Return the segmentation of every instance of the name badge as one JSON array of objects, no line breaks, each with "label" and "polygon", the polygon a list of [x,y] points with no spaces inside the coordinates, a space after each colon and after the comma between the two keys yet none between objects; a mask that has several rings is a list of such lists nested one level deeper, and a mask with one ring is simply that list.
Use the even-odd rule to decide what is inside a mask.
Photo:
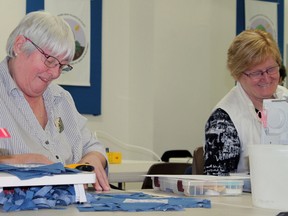
[{"label": "name badge", "polygon": [[61,133],[64,129],[64,125],[62,120],[61,117],[59,117],[55,119],[54,123],[56,127],[58,132]]}]

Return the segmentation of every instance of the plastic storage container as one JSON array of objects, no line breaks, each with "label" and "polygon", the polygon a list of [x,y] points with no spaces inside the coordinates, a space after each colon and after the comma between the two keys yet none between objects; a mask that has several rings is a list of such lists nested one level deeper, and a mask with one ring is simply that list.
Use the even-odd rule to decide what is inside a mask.
[{"label": "plastic storage container", "polygon": [[210,181],[198,180],[182,179],[167,177],[152,177],[153,186],[154,190],[159,190],[167,192],[171,192],[177,194],[183,194],[187,196],[215,196],[226,195],[230,196],[241,195],[243,190],[244,180],[208,180]]},{"label": "plastic storage container", "polygon": [[263,208],[277,209],[282,210],[288,211],[288,189],[287,185],[288,179],[288,145],[270,144],[257,144],[248,146],[249,152],[249,156],[251,179],[252,197],[252,201],[255,206]]}]

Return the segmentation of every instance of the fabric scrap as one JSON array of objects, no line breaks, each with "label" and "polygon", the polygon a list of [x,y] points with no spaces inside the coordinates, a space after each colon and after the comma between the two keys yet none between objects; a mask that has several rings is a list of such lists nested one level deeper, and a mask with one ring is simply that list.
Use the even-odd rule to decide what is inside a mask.
[{"label": "fabric scrap", "polygon": [[15,164],[16,165],[8,164],[0,164],[0,172],[6,172],[16,176],[20,179],[23,180],[40,177],[45,176],[49,176],[59,174],[70,174],[79,173],[80,171],[76,169],[67,168],[66,169],[62,163],[58,162],[59,163],[48,164],[50,165],[30,164],[23,164],[19,165]]},{"label": "fabric scrap", "polygon": [[63,186],[51,186],[23,188],[16,188],[8,190],[5,190],[0,193],[0,205],[2,205],[4,211],[7,212],[25,210],[51,209],[63,209],[63,207],[75,203],[75,193],[73,185],[67,185]]},{"label": "fabric scrap", "polygon": [[181,211],[185,208],[211,208],[211,204],[210,200],[204,199],[200,199],[188,197],[173,197],[163,198],[155,197],[142,193],[135,193],[129,194],[87,194],[88,204],[77,205],[77,207],[80,212],[97,211],[126,211],[130,212],[149,211]]},{"label": "fabric scrap", "polygon": [[87,203],[81,204],[76,204],[76,199],[74,187],[73,185],[50,186],[27,187],[4,189],[0,194],[0,205],[5,212],[28,210],[51,209],[65,209],[66,206],[74,204],[80,212],[119,211],[135,212],[146,211],[182,211],[186,208],[211,208],[211,204],[210,200],[204,199],[200,199],[189,197],[157,197],[140,192],[141,193],[92,193],[86,192]]}]

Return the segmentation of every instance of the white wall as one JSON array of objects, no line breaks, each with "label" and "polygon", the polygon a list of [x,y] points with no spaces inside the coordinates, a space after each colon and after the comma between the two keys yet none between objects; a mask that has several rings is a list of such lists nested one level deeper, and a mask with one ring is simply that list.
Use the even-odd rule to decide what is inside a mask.
[{"label": "white wall", "polygon": [[[103,44],[102,117],[96,117],[88,116],[90,122],[89,126],[94,130],[106,131],[123,142],[152,149],[160,155],[167,149],[188,149],[192,151],[197,146],[202,145],[203,139],[204,124],[212,108],[217,102],[234,84],[226,69],[226,51],[236,32],[236,1],[226,0],[121,0],[103,0]],[[148,159],[150,154],[136,153],[119,148],[124,152],[124,158],[135,159]],[[120,149],[108,141],[103,141],[114,150]]]},{"label": "white wall", "polygon": [[155,127],[154,136],[154,148],[160,155],[168,148],[182,148],[192,150],[196,147],[202,144],[204,128],[204,125],[212,108],[215,104],[232,86],[233,82],[225,68],[227,48],[235,34],[236,18],[235,13],[236,9],[234,1],[198,1],[184,0],[178,1],[172,0],[168,1],[168,7],[166,0],[155,1],[155,21],[154,72],[156,76],[157,83],[155,87],[154,114],[154,123]]},{"label": "white wall", "polygon": [[26,11],[26,1],[22,0],[0,0],[0,24],[1,28],[0,35],[0,57],[1,61],[5,56],[6,54],[6,42],[9,35],[12,30],[13,30],[24,15]]},{"label": "white wall", "polygon": [[[160,155],[167,149],[188,149],[192,151],[197,146],[201,145],[203,141],[204,124],[212,108],[217,102],[234,84],[226,69],[226,51],[235,34],[236,26],[236,0],[103,0],[103,15],[102,80],[102,116],[96,116],[85,115],[89,119],[88,126],[93,130],[104,131],[117,138],[121,142],[153,150]],[[0,58],[5,56],[5,45],[8,35],[25,13],[25,0],[0,0],[1,31],[0,38]],[[142,151],[131,152],[131,148],[121,148],[114,144],[119,142],[103,138],[102,134],[98,133],[100,139],[114,151],[121,150],[125,159],[151,159],[153,155]]]}]

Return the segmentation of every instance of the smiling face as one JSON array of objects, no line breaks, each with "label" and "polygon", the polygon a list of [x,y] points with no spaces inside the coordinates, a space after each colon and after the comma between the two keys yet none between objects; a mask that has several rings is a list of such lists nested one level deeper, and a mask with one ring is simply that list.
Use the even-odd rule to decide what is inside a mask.
[{"label": "smiling face", "polygon": [[[239,79],[238,81],[242,84],[241,85],[255,106],[255,104],[257,104],[262,103],[263,99],[267,99],[272,98],[274,93],[275,93],[277,86],[279,82],[279,71],[278,73],[270,74],[268,75],[265,71],[259,78],[255,79],[251,77],[247,76],[243,73]],[[263,62],[257,65],[250,68],[248,69],[246,73],[248,74],[255,71],[260,71],[258,70],[264,71],[269,68],[273,67],[276,65],[278,65],[276,61],[271,57],[269,57]]]},{"label": "smiling face", "polygon": [[[44,64],[45,60],[45,56],[36,49],[30,54],[25,53],[22,48],[24,43],[29,42],[22,36],[18,36],[15,42],[14,51],[18,55],[12,60],[9,61],[12,63],[8,64],[12,66],[8,69],[10,69],[12,77],[20,89],[22,90],[26,97],[40,97],[44,92],[52,81],[56,79],[60,76],[61,72],[58,66],[51,68],[48,67]],[[46,49],[45,52],[49,53]]]}]

